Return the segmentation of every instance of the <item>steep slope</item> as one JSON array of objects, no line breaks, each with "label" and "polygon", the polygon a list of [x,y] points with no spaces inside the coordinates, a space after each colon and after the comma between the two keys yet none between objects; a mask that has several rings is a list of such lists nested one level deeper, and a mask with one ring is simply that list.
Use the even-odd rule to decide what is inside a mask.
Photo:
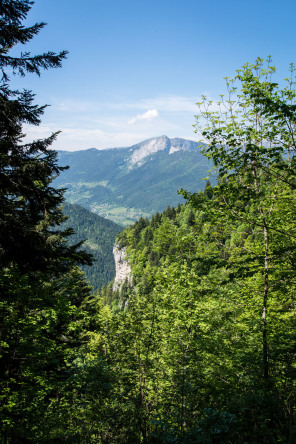
[{"label": "steep slope", "polygon": [[90,149],[83,151],[69,152],[59,151],[59,165],[69,165],[70,169],[62,173],[56,180],[56,186],[67,188],[66,198],[70,202],[79,204],[96,213],[125,225],[135,221],[141,216],[146,217],[158,211],[162,211],[169,205],[173,206],[184,200],[176,192],[183,187],[192,192],[205,188],[203,178],[207,176],[207,172],[211,166],[209,160],[201,154],[196,142],[177,138],[171,139],[165,136],[150,139],[128,148],[118,148],[103,150]]},{"label": "steep slope", "polygon": [[95,289],[109,283],[115,277],[115,266],[113,254],[113,248],[115,237],[122,229],[122,227],[93,213],[78,205],[74,204],[65,203],[64,212],[69,218],[64,224],[65,227],[71,227],[75,230],[75,234],[71,236],[71,243],[76,243],[85,240],[83,247],[87,252],[92,254],[95,261],[91,267],[81,267],[86,274],[87,279]]},{"label": "steep slope", "polygon": [[[141,219],[118,235],[117,257],[129,272],[117,278],[121,290],[113,293],[102,292],[103,299],[111,308],[116,320],[113,335],[115,346],[108,357],[115,369],[116,378],[121,384],[121,390],[129,404],[124,406],[126,421],[134,424],[141,418],[141,429],[146,422],[151,438],[145,442],[174,443],[250,443],[293,442],[290,421],[294,412],[287,407],[295,392],[295,238],[287,237],[287,229],[295,230],[291,207],[296,194],[287,184],[277,184],[278,179],[268,175],[265,192],[268,199],[276,185],[282,186],[290,197],[289,204],[272,200],[274,215],[268,220],[272,225],[275,221],[277,233],[270,237],[269,249],[272,258],[268,298],[268,331],[266,336],[262,335],[264,325],[260,317],[265,287],[264,238],[254,223],[254,200],[241,207],[240,217],[234,217],[228,206],[217,208],[222,199],[221,187],[210,188],[194,195],[187,204],[165,210],[162,214],[157,213],[149,220]],[[268,379],[265,373],[263,340],[268,344]],[[224,183],[223,194],[227,185],[233,190],[233,180]],[[237,204],[238,190],[233,196],[233,203]],[[278,429],[278,418],[282,418],[283,426]],[[263,423],[266,417],[270,418],[268,427]],[[242,187],[243,179],[236,183]],[[260,221],[260,209],[256,221]],[[135,412],[132,423],[131,412]],[[261,193],[258,202],[263,198]],[[135,439],[130,442],[141,442]]]}]

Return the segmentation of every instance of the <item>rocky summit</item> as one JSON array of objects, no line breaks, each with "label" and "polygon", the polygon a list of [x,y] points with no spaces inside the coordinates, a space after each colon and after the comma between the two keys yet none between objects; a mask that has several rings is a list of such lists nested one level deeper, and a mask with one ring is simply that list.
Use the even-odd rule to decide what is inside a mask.
[{"label": "rocky summit", "polygon": [[64,151],[59,151],[59,164],[63,166],[68,165],[70,168],[62,173],[55,181],[55,186],[67,189],[66,198],[69,202],[78,204],[100,215],[123,225],[127,225],[134,222],[140,217],[149,217],[155,212],[164,210],[168,206],[174,206],[183,201],[183,197],[177,194],[179,189],[184,188],[192,192],[198,191],[204,188],[205,184],[203,179],[208,176],[208,171],[211,167],[210,161],[202,154],[197,142],[178,138],[168,138],[166,135],[150,139],[129,147],[98,150],[94,148],[74,152]]}]

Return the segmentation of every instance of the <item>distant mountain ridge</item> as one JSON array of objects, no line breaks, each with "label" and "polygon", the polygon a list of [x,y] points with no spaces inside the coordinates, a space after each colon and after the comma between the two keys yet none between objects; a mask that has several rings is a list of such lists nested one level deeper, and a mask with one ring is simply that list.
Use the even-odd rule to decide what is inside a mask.
[{"label": "distant mountain ridge", "polygon": [[163,151],[169,154],[173,154],[174,152],[181,151],[194,150],[197,146],[197,142],[189,141],[184,139],[176,138],[170,139],[166,136],[161,136],[161,137],[149,139],[134,146],[129,149],[133,150],[132,154],[129,160],[130,167],[139,166],[143,165],[147,157],[158,152]]},{"label": "distant mountain ridge", "polygon": [[67,188],[66,198],[69,202],[78,204],[102,216],[124,225],[135,222],[140,216],[147,217],[158,211],[162,211],[169,205],[173,207],[184,200],[176,193],[181,187],[193,192],[204,188],[205,183],[202,179],[208,175],[207,171],[211,168],[211,163],[201,152],[197,142],[178,138],[169,139],[166,135],[149,139],[130,147],[99,150],[93,148],[86,150],[72,152],[62,151],[58,152],[60,166],[70,165],[70,169],[63,172],[55,181],[55,186]]}]

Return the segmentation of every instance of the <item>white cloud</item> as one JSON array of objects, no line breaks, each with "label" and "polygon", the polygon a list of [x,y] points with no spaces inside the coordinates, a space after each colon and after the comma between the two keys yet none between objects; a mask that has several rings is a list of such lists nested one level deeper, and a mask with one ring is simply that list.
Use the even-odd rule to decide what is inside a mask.
[{"label": "white cloud", "polygon": [[28,143],[33,141],[34,140],[43,139],[48,137],[52,134],[58,130],[53,128],[47,125],[34,126],[32,125],[24,124],[22,128],[22,133],[23,133],[25,137],[24,136],[23,142]]},{"label": "white cloud", "polygon": [[[99,149],[122,147],[128,147],[147,139],[165,134],[169,137],[182,137],[191,140],[199,140],[199,137],[195,137],[190,124],[182,124],[181,127],[171,122],[164,121],[157,119],[156,124],[150,125],[133,125],[135,126],[120,125],[112,131],[106,131],[96,128],[87,128],[82,126],[75,128],[67,126],[60,126],[61,132],[52,146],[52,149],[73,151],[87,149],[93,147]],[[56,129],[56,125],[51,124],[37,127],[26,127],[27,136],[24,141],[30,142],[35,139],[43,138],[47,137]]]},{"label": "white cloud", "polygon": [[147,110],[145,113],[141,114],[139,114],[135,117],[128,121],[129,125],[132,125],[139,121],[149,121],[153,120],[159,116],[158,111],[155,109],[150,109],[152,110]]},{"label": "white cloud", "polygon": [[43,138],[58,130],[62,131],[52,146],[53,149],[78,150],[94,147],[100,149],[129,146],[147,139],[165,134],[169,137],[183,137],[191,140],[200,139],[194,133],[192,126],[194,122],[194,115],[198,109],[194,103],[198,100],[192,97],[171,94],[146,98],[140,98],[134,101],[128,101],[121,97],[116,100],[101,102],[94,100],[55,100],[51,107],[47,109],[41,125],[37,127],[25,125],[23,131],[27,134],[26,141]]}]

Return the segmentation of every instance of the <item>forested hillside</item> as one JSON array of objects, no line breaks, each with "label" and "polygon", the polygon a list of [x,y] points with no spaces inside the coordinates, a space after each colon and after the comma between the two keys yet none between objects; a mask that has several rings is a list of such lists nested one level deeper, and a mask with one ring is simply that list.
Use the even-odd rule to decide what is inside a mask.
[{"label": "forested hillside", "polygon": [[113,248],[116,236],[123,228],[111,221],[103,218],[77,205],[65,202],[64,207],[64,214],[69,218],[63,224],[63,228],[72,228],[74,231],[70,238],[70,244],[76,244],[84,240],[83,247],[85,251],[93,256],[93,264],[90,266],[82,266],[81,268],[85,274],[87,281],[96,289],[110,283],[115,278],[115,266],[113,254]]},{"label": "forested hillside", "polygon": [[[126,422],[131,416],[134,420],[126,433],[134,436],[134,442],[140,442],[143,435],[149,435],[149,442],[238,443],[293,442],[295,438],[293,407],[295,403],[295,354],[294,267],[295,241],[276,234],[270,244],[270,254],[273,258],[269,273],[268,318],[265,326],[262,320],[265,285],[264,237],[261,230],[247,222],[214,215],[215,191],[209,186],[193,198],[198,203],[198,209],[191,203],[155,216],[148,222],[143,220],[128,228],[117,238],[121,246],[127,246],[127,255],[132,267],[134,287],[123,286],[121,293],[114,293],[112,299],[107,291],[102,294],[115,312],[120,311],[120,316],[115,316],[109,339],[110,349],[109,360],[117,375],[118,391],[128,399]],[[251,202],[244,211],[247,220],[254,216],[254,208]],[[290,197],[295,196],[295,192],[290,190]]]},{"label": "forested hillside", "polygon": [[212,165],[211,161],[201,154],[201,150],[195,142],[178,138],[170,138],[162,136],[144,141],[131,147],[100,150],[94,149],[72,152],[58,151],[59,165],[70,165],[69,169],[63,172],[54,182],[57,187],[67,188],[65,196],[69,202],[78,204],[102,216],[125,226],[133,223],[141,217],[151,217],[155,212],[164,210],[168,205],[175,206],[184,199],[177,194],[178,189],[185,186],[188,191],[194,191],[202,189],[204,185],[203,178],[207,176],[207,172]]},{"label": "forested hillside", "polygon": [[[124,285],[120,293],[106,290],[101,293],[114,312],[108,338],[110,367],[117,375],[111,394],[117,399],[125,399],[118,414],[125,427],[111,429],[114,441],[127,440],[131,442],[228,443],[293,443],[296,439],[295,410],[296,363],[295,358],[295,308],[296,210],[294,145],[295,112],[294,69],[292,65],[287,88],[281,89],[269,80],[275,69],[258,58],[255,65],[246,65],[233,80],[227,82],[229,99],[220,105],[224,112],[211,111],[211,102],[201,101],[198,125],[209,142],[204,151],[214,162],[219,172],[219,181],[214,187],[208,182],[204,192],[194,193],[182,192],[189,203],[176,209],[169,208],[162,214],[157,214],[150,220],[141,219],[118,236],[119,246],[127,248],[127,257],[132,268],[133,286]],[[236,83],[240,85],[241,93],[237,96]]]}]

